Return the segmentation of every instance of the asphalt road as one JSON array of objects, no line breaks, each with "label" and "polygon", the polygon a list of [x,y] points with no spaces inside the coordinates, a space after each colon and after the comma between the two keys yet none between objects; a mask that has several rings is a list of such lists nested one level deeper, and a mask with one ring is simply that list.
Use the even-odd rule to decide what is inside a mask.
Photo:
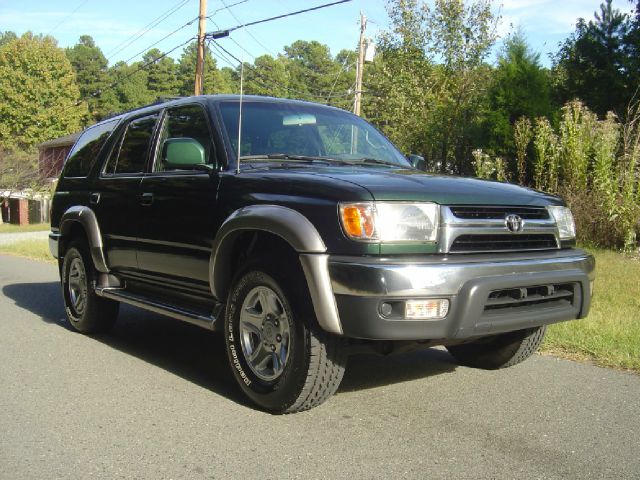
[{"label": "asphalt road", "polygon": [[55,265],[0,255],[0,479],[106,478],[217,478],[337,478],[602,479],[640,478],[640,377],[540,355],[505,371],[485,372],[456,366],[447,352],[435,349],[392,357],[352,356],[341,390],[324,405],[308,412],[286,416],[273,416],[251,409],[240,396],[227,369],[220,337],[191,326],[131,308],[124,308],[114,333],[94,338],[71,332],[64,318]]}]

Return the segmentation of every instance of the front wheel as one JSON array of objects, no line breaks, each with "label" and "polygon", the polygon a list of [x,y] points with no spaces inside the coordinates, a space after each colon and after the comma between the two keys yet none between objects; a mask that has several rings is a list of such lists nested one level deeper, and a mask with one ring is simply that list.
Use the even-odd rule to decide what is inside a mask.
[{"label": "front wheel", "polygon": [[271,269],[258,266],[244,273],[234,284],[229,297],[225,319],[225,337],[228,356],[234,376],[244,393],[257,405],[267,411],[279,414],[303,411],[321,404],[337,390],[344,373],[346,358],[344,349],[339,338],[321,331],[316,327],[313,312],[309,307],[308,296],[297,292],[291,281],[277,280]]},{"label": "front wheel", "polygon": [[469,343],[447,346],[448,350],[461,364],[475,368],[488,369],[497,369],[510,367],[527,359],[536,352],[543,340],[546,330],[546,326],[505,333],[483,338]]}]

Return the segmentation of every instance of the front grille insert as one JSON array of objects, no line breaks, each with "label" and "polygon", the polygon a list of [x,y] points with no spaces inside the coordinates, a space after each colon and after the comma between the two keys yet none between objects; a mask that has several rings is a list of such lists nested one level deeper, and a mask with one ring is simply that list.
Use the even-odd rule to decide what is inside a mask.
[{"label": "front grille insert", "polygon": [[522,219],[529,220],[546,220],[550,218],[547,208],[541,207],[537,207],[483,206],[450,206],[449,208],[454,216],[461,219],[477,219],[481,220],[500,219],[504,219],[507,215],[514,214],[519,215]]},{"label": "front grille insert", "polygon": [[519,251],[536,250],[557,249],[556,237],[552,234],[515,234],[507,233],[505,234],[476,234],[462,235],[456,238],[451,245],[450,252],[485,252],[508,251]]},{"label": "front grille insert", "polygon": [[565,284],[550,284],[506,289],[491,291],[485,304],[484,310],[496,313],[516,309],[526,309],[540,307],[565,307],[574,305],[577,285],[573,283]]}]

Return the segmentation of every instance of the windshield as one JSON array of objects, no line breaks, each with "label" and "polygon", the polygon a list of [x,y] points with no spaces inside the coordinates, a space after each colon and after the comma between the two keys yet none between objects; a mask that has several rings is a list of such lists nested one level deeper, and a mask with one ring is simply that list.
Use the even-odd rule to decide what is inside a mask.
[{"label": "windshield", "polygon": [[[359,117],[340,110],[313,105],[282,102],[254,102],[250,101],[242,102],[241,160],[250,157],[254,158],[262,156],[276,158],[280,156],[318,157],[345,161],[372,160],[409,168],[409,163],[401,153],[377,130]],[[239,101],[227,101],[219,103],[225,128],[232,145],[234,153],[237,154],[239,106]]]}]

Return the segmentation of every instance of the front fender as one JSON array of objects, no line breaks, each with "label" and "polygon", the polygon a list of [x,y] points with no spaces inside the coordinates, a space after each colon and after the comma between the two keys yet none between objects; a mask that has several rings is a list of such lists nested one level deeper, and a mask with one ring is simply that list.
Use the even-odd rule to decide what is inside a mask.
[{"label": "front fender", "polygon": [[323,329],[332,333],[342,333],[339,317],[328,274],[326,247],[320,235],[312,223],[302,214],[290,208],[276,205],[254,205],[241,208],[228,217],[219,230],[213,242],[209,271],[210,285],[213,296],[222,302],[226,300],[232,277],[232,254],[235,241],[239,235],[248,230],[263,231],[276,235],[284,240],[298,253],[309,290],[318,322]]}]

